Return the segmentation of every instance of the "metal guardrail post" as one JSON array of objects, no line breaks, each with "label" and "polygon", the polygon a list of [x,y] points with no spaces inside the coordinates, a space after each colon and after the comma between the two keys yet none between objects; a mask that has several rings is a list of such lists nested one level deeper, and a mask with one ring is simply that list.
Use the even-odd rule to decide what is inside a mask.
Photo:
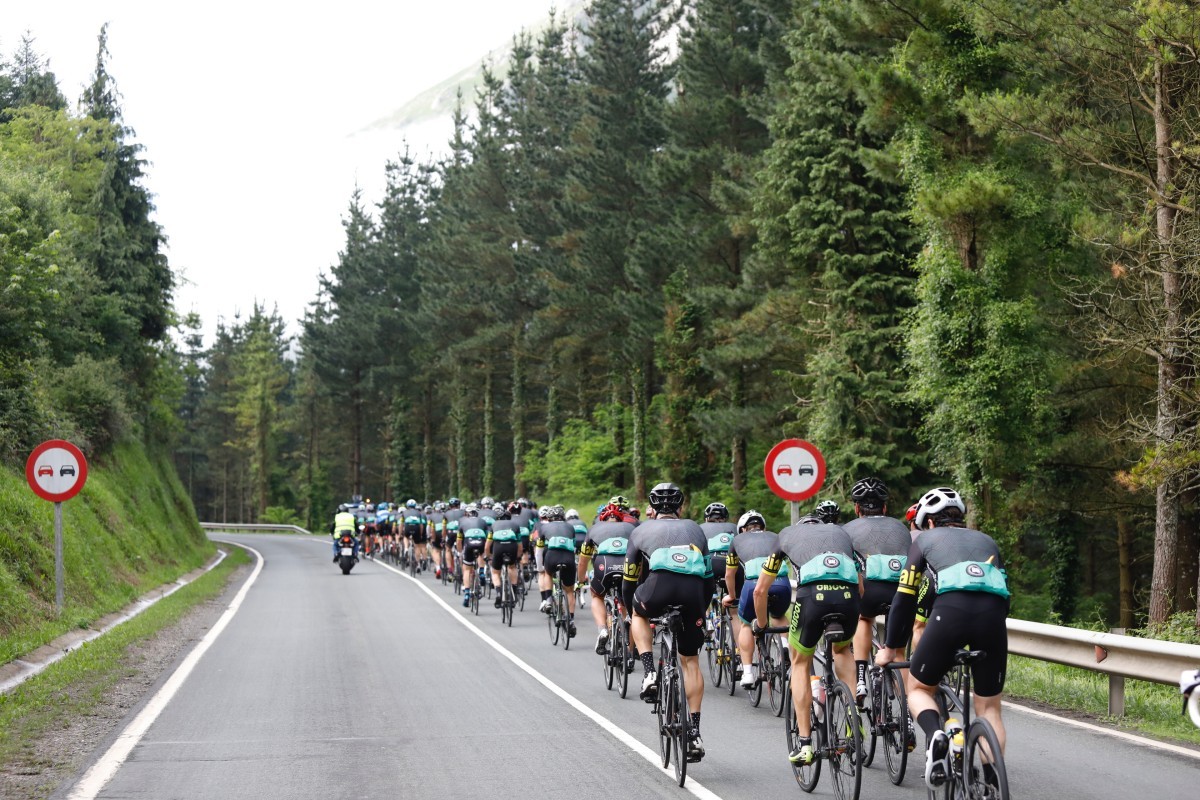
[{"label": "metal guardrail post", "polygon": [[[1115,717],[1121,717],[1125,715],[1125,676],[1109,673],[1108,678],[1109,687],[1108,706],[1109,715]],[[1097,657],[1097,663],[1102,662],[1108,652],[1101,647],[1096,645]],[[1111,628],[1110,633],[1121,635],[1125,635],[1127,629],[1122,628]]]}]

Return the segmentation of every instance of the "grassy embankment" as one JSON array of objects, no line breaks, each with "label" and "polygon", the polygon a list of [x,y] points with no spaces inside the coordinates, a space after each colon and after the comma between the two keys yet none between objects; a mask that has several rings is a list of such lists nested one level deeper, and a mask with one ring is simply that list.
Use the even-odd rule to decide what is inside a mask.
[{"label": "grassy embankment", "polygon": [[40,647],[72,629],[86,628],[100,618],[127,605],[141,595],[204,564],[216,551],[199,527],[192,505],[166,455],[150,455],[137,444],[124,444],[98,463],[90,464],[88,480],[80,494],[63,504],[64,607],[61,616],[55,611],[55,563],[52,504],[35,496],[27,484],[22,470],[0,468],[0,664]]}]

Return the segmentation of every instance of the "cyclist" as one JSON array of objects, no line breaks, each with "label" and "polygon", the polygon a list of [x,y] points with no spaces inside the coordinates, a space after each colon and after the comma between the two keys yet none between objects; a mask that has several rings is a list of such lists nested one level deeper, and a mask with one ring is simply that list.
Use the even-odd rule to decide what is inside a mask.
[{"label": "cyclist", "polygon": [[813,656],[825,628],[824,620],[829,614],[838,616],[844,628],[845,639],[834,644],[835,674],[850,685],[854,674],[851,643],[859,606],[858,575],[850,537],[839,525],[821,522],[815,515],[807,515],[779,533],[778,548],[763,565],[753,592],[755,613],[752,632],[756,633],[767,626],[771,587],[782,572],[785,560],[790,562],[798,581],[790,619],[789,642],[791,666],[791,688],[799,737],[789,759],[792,763],[811,764],[816,756],[811,741],[811,690],[810,679]]},{"label": "cyclist", "polygon": [[392,537],[393,529],[391,521],[392,517],[389,503],[383,502],[376,505],[375,514],[375,530],[380,554],[387,554]]},{"label": "cyclist", "polygon": [[461,539],[461,552],[463,575],[463,607],[468,607],[475,576],[475,570],[483,566],[480,562],[487,538],[488,530],[486,523],[480,516],[478,506],[472,502],[465,507],[463,516],[459,521],[459,535]]},{"label": "cyclist", "polygon": [[[729,590],[722,599],[726,606],[736,606],[737,627],[736,640],[742,667],[741,683],[744,688],[752,689],[757,679],[756,669],[753,663],[754,637],[751,630],[751,623],[755,618],[754,591],[763,566],[778,549],[778,534],[766,530],[764,517],[753,509],[744,513],[738,522],[738,532],[727,555],[724,581]],[[791,600],[792,591],[786,562],[768,591],[767,613],[772,625],[783,626]]]},{"label": "cyclist", "polygon": [[358,545],[356,515],[350,511],[346,504],[340,504],[331,527],[331,533],[333,537],[333,563],[337,562],[340,555],[339,539],[345,534],[351,535],[354,540],[354,557],[357,561]]},{"label": "cyclist", "polygon": [[440,579],[443,562],[443,552],[445,536],[445,506],[441,501],[437,501],[431,506],[427,505],[425,512],[428,527],[429,545],[435,569],[435,577]]},{"label": "cyclist", "polygon": [[911,546],[893,603],[887,627],[886,646],[880,650],[875,661],[882,666],[898,658],[909,637],[917,604],[917,595],[923,576],[929,576],[938,612],[929,618],[925,632],[911,656],[910,712],[927,737],[925,780],[930,789],[943,784],[947,777],[948,735],[942,730],[935,698],[938,683],[953,664],[955,652],[964,646],[987,653],[983,659],[971,664],[975,711],[993,726],[1003,753],[1006,739],[1001,714],[1001,700],[1005,679],[1008,646],[1006,623],[1011,599],[1000,550],[991,536],[966,527],[964,519],[966,507],[958,491],[941,486],[923,495],[914,520],[922,532]]},{"label": "cyclist", "polygon": [[575,606],[576,559],[575,554],[575,528],[565,520],[565,511],[560,504],[545,509],[545,516],[541,517],[536,545],[542,552],[542,565],[546,588],[542,589],[541,610],[546,613],[550,612],[553,578],[557,573],[561,582],[568,604],[568,636],[574,637],[577,631],[574,620]]},{"label": "cyclist", "polygon": [[428,521],[414,499],[410,499],[406,501],[403,513],[403,524],[404,536],[413,548],[413,557],[417,559],[418,564],[422,563],[424,559],[428,557],[426,544],[428,532]]},{"label": "cyclist", "polygon": [[589,531],[581,547],[575,581],[582,584],[591,563],[593,574],[590,585],[591,595],[591,611],[599,632],[595,648],[596,654],[606,654],[609,629],[604,599],[609,588],[618,588],[630,536],[634,529],[634,525],[623,520],[623,514],[619,508],[610,504],[603,507],[597,522]]},{"label": "cyclist", "polygon": [[461,522],[464,512],[462,508],[460,499],[452,496],[447,502],[444,512],[445,524],[443,548],[444,560],[444,568],[452,569],[452,577],[456,569],[454,556]]},{"label": "cyclist", "polygon": [[[707,538],[710,560],[715,581],[716,598],[720,598],[728,594],[725,577],[726,556],[733,541],[734,536],[740,529],[729,521],[729,510],[723,503],[713,502],[704,508],[704,521],[699,525]],[[741,623],[735,619],[733,626],[734,641],[737,641],[740,634]],[[711,639],[711,630],[706,626],[705,635],[707,639]]]},{"label": "cyclist", "polygon": [[578,554],[588,534],[588,526],[581,520],[579,512],[573,508],[565,512],[564,520],[571,525],[574,530],[574,534],[576,553]]},{"label": "cyclist", "polygon": [[616,495],[610,498],[605,508],[614,509],[620,513],[620,521],[629,523],[636,526],[640,521],[637,509],[632,507],[627,499],[624,496]]},{"label": "cyclist", "polygon": [[511,559],[507,571],[507,577],[513,588],[513,596],[516,597],[519,590],[517,583],[517,567],[522,553],[521,534],[521,521],[512,519],[507,507],[501,504],[496,504],[491,512],[495,520],[488,532],[483,554],[485,561],[490,559],[492,579],[492,584],[495,589],[495,608],[501,607],[501,572],[505,555],[509,555]]},{"label": "cyclist", "polygon": [[652,703],[657,696],[658,678],[653,657],[653,637],[650,620],[662,614],[668,605],[682,606],[683,634],[678,643],[685,692],[692,712],[691,734],[687,747],[688,761],[699,761],[705,752],[699,726],[704,687],[697,654],[704,640],[703,619],[715,588],[704,532],[696,522],[678,517],[685,501],[683,491],[673,483],[659,483],[649,493],[649,504],[656,514],[638,526],[630,541],[625,561],[622,590],[625,607],[632,611],[631,636],[645,670],[641,698]]},{"label": "cyclist", "polygon": [[866,677],[875,618],[884,612],[894,597],[912,539],[906,526],[898,520],[886,516],[889,491],[883,481],[876,477],[866,477],[856,482],[850,491],[857,517],[843,526],[853,542],[860,573],[860,615],[853,645],[856,673],[856,699],[861,708],[867,692]]}]

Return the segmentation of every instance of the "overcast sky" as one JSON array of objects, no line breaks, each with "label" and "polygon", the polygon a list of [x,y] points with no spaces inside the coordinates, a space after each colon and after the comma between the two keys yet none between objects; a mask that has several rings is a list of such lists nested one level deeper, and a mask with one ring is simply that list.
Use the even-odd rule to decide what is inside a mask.
[{"label": "overcast sky", "polygon": [[248,311],[256,300],[277,306],[294,334],[307,303],[316,296],[317,275],[335,262],[342,243],[341,221],[355,185],[362,186],[372,203],[382,190],[385,160],[401,151],[406,137],[418,154],[442,149],[450,127],[371,135],[355,133],[509,40],[518,29],[535,27],[545,19],[555,0],[401,0],[392,4],[369,0],[293,4],[219,0],[195,4],[150,0],[38,0],[0,13],[0,50],[9,60],[27,29],[73,107],[94,68],[100,26],[109,22],[110,71],[121,94],[125,123],[133,128],[150,164],[146,185],[156,198],[156,217],[169,239],[169,259],[181,282],[175,297],[179,312],[199,311],[210,333],[218,318]]}]

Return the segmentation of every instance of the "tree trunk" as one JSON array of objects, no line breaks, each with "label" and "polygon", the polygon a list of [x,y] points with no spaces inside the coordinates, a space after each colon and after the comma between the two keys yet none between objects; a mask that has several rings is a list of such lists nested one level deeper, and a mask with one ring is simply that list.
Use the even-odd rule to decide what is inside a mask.
[{"label": "tree trunk", "polygon": [[[739,509],[744,507],[744,493],[746,485],[746,452],[747,444],[745,435],[739,431],[734,434],[731,443],[731,482],[735,505]],[[739,366],[734,372],[731,388],[731,407],[738,410],[744,406],[745,398],[745,376],[743,368]]]},{"label": "tree trunk", "polygon": [[1116,517],[1118,537],[1117,543],[1119,576],[1119,626],[1128,629],[1134,627],[1134,596],[1132,570],[1132,544],[1133,536],[1127,514],[1121,513]]},{"label": "tree trunk", "polygon": [[510,413],[512,434],[514,497],[525,497],[527,490],[524,476],[525,408],[524,368],[521,337],[521,327],[519,324],[515,331],[512,353],[512,404]]},{"label": "tree trunk", "polygon": [[646,501],[647,495],[646,464],[646,414],[649,365],[644,365],[633,374],[632,399],[632,466],[634,485],[634,492],[640,504]]},{"label": "tree trunk", "polygon": [[494,495],[495,429],[495,405],[493,395],[493,371],[490,364],[485,367],[483,422],[484,431],[483,452],[481,475],[481,494],[486,495]]},{"label": "tree trunk", "polygon": [[[1176,212],[1165,203],[1158,201],[1156,210],[1157,264],[1162,283],[1163,327],[1158,359],[1156,445],[1163,453],[1178,440],[1183,412],[1179,398],[1180,382],[1183,378],[1181,341],[1183,330],[1181,307],[1184,287],[1173,252],[1173,233]],[[1181,476],[1170,470],[1156,491],[1156,517],[1154,559],[1149,614],[1150,623],[1162,623],[1175,610],[1178,560]],[[1169,198],[1174,194],[1174,161],[1171,138],[1171,108],[1166,79],[1167,66],[1160,60],[1155,67],[1155,108],[1157,187],[1160,194]]]},{"label": "tree trunk", "polygon": [[1179,552],[1179,569],[1175,594],[1178,612],[1194,612],[1197,608],[1197,598],[1195,592],[1198,579],[1197,568],[1200,555],[1200,538],[1196,523],[1195,505],[1196,491],[1188,491],[1181,500],[1182,507],[1189,510],[1181,516],[1178,540]]},{"label": "tree trunk", "polygon": [[433,400],[432,379],[426,379],[423,395],[422,410],[422,422],[423,436],[421,473],[423,494],[426,501],[430,501],[434,498],[433,481],[433,461],[434,443],[433,420]]},{"label": "tree trunk", "polygon": [[549,361],[550,367],[549,372],[550,380],[547,392],[546,420],[545,421],[547,446],[548,450],[553,443],[559,420],[559,409],[560,399],[557,387],[557,378],[558,374],[556,357],[552,354]]},{"label": "tree trunk", "polygon": [[467,415],[465,391],[462,382],[462,371],[460,366],[456,366],[454,376],[452,409],[454,428],[454,484],[456,488],[455,494],[465,498],[469,492],[466,476],[467,468]]}]

